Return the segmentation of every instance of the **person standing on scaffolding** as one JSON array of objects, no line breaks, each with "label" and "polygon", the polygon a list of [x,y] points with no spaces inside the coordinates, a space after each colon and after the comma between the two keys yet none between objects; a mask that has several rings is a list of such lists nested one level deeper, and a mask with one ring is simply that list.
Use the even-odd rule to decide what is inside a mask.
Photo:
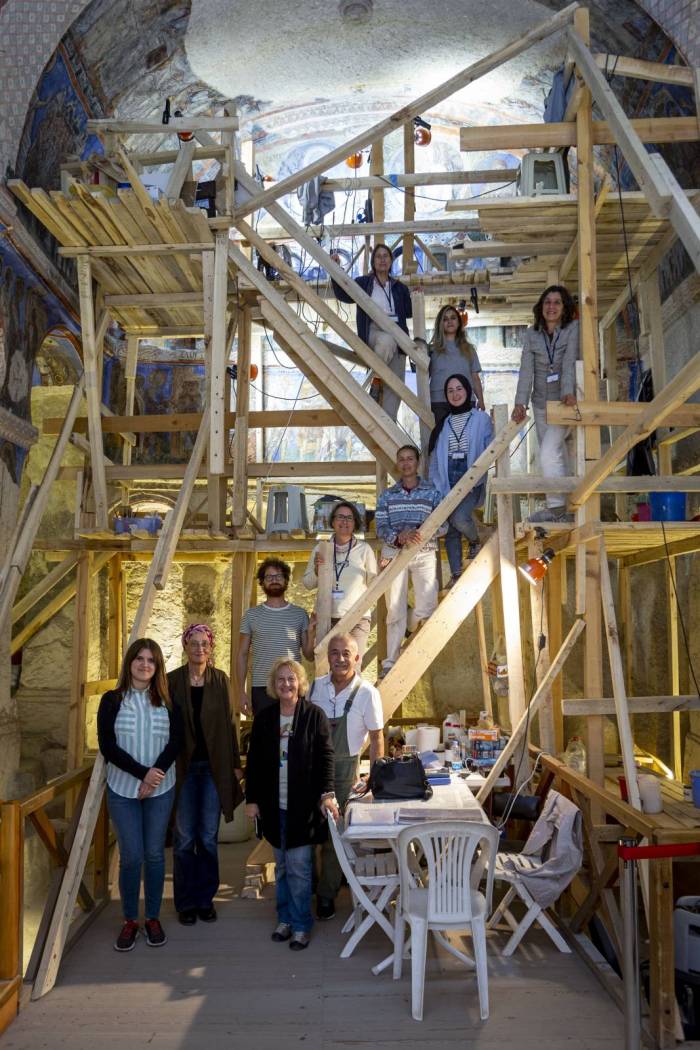
[{"label": "person standing on scaffolding", "polygon": [[[371,254],[369,274],[358,276],[355,281],[372,299],[376,305],[408,335],[407,319],[412,317],[412,305],[410,291],[404,284],[391,276],[393,258],[390,250],[385,244],[376,244]],[[403,383],[405,374],[405,354],[398,346],[392,335],[386,332],[372,321],[358,304],[356,312],[356,326],[358,335],[389,367]],[[372,396],[381,403],[384,410],[392,420],[396,420],[401,399],[392,389],[384,388],[381,381],[374,375],[371,390]],[[339,301],[350,304],[355,302],[331,277],[334,294]],[[337,253],[330,257],[338,264],[341,260]]]}]

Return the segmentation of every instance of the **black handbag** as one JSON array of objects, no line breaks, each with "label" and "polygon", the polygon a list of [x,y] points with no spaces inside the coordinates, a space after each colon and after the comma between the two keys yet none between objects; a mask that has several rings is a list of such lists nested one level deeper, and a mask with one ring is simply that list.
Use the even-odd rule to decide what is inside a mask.
[{"label": "black handbag", "polygon": [[379,758],[372,764],[369,782],[369,788],[375,800],[397,801],[410,800],[426,800],[432,797],[433,790],[428,782],[422,762],[417,755],[400,758]]}]

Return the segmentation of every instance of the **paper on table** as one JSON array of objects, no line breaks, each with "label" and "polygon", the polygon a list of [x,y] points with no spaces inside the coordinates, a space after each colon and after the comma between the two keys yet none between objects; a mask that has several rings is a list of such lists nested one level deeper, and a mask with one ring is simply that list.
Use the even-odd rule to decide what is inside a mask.
[{"label": "paper on table", "polygon": [[370,805],[364,805],[358,803],[352,805],[349,810],[349,822],[351,826],[361,825],[365,826],[376,825],[392,825],[396,823],[396,805],[390,804],[374,803]]}]

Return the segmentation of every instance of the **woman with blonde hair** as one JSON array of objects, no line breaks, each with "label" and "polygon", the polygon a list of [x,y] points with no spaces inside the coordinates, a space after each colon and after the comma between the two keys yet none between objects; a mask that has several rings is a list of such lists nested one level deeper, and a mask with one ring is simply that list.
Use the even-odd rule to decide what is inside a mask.
[{"label": "woman with blonde hair", "polygon": [[221,813],[229,823],[243,795],[239,786],[242,774],[229,677],[213,663],[214,636],[208,625],[194,622],[188,626],[181,637],[187,662],[167,675],[173,703],[183,712],[184,744],[177,763],[179,791],[176,810],[173,849],[173,875],[175,907],[181,924],[191,927],[197,920],[212,923],[218,918],[213,901],[219,886],[219,872],[217,841]]},{"label": "woman with blonde hair", "polygon": [[467,377],[476,400],[476,407],[484,411],[484,397],[480,374],[482,370],[476,349],[467,339],[460,314],[454,306],[447,304],[440,309],[436,318],[433,334],[429,347],[430,360],[429,365],[431,408],[434,414],[437,427],[450,412],[450,404],[445,400],[444,389],[445,385],[450,375],[459,374]]},{"label": "woman with blonde hair", "polygon": [[103,695],[98,709],[97,724],[99,748],[107,762],[107,801],[109,813],[116,832],[120,853],[119,886],[124,918],[123,925],[114,946],[115,950],[124,952],[132,950],[139,933],[138,915],[141,874],[143,868],[145,904],[145,935],[148,946],[161,946],[167,941],[159,919],[165,873],[164,852],[166,833],[175,795],[175,760],[182,744],[182,722],[179,709],[171,705],[162,650],[153,639],[139,638],[127,648],[116,688]]},{"label": "woman with blonde hair", "polygon": [[278,924],[272,934],[273,942],[289,941],[291,950],[300,951],[308,947],[313,920],[311,910],[313,845],[324,840],[326,832],[325,810],[337,817],[338,811],[334,793],[334,755],[328,718],[317,705],[304,699],[309,683],[301,663],[282,657],[271,666],[267,690],[276,703],[261,711],[254,719],[247,760],[246,781],[246,814],[260,822],[262,833],[273,847],[276,864],[276,895]]}]

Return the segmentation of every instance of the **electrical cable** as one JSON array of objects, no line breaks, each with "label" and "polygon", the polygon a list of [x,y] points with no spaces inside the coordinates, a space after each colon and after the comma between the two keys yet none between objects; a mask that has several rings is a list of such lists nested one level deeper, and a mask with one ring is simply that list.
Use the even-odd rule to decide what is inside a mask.
[{"label": "electrical cable", "polygon": [[[496,185],[491,189],[462,199],[466,202],[491,194],[512,184],[517,180],[517,176]],[[377,176],[390,187],[405,195],[410,189],[393,184],[390,178],[383,175]],[[410,194],[415,198],[428,200],[443,204],[445,203],[445,198],[437,198],[423,194],[414,193]]]}]

